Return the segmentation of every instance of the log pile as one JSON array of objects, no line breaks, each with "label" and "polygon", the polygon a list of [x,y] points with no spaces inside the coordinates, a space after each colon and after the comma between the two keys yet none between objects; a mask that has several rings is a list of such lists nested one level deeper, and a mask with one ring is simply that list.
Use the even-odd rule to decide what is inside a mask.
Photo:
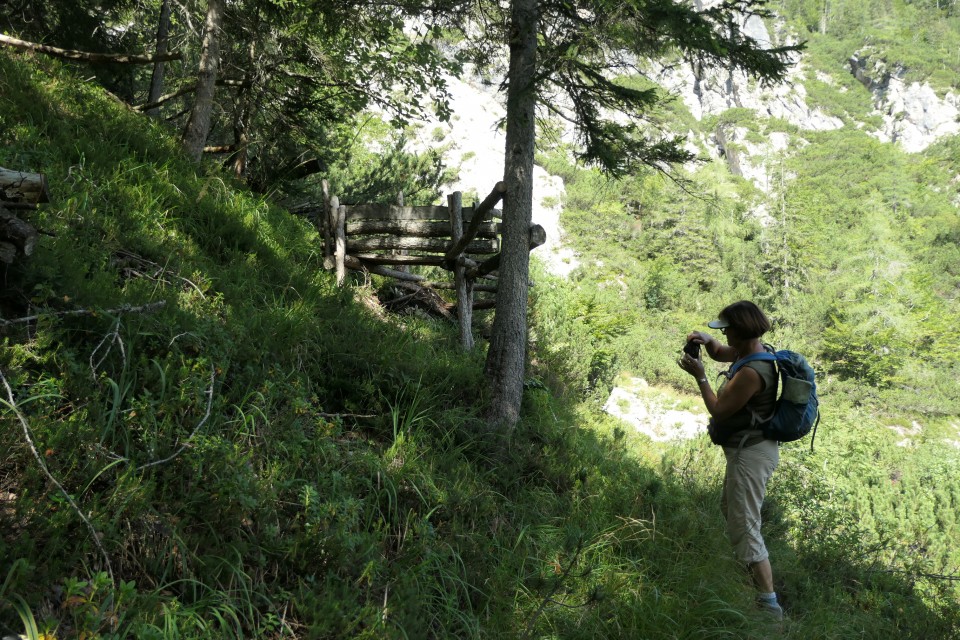
[{"label": "log pile", "polygon": [[11,265],[18,257],[29,257],[35,248],[38,232],[30,223],[23,219],[24,214],[36,209],[38,204],[49,202],[49,195],[44,174],[14,171],[0,167],[0,262]]}]

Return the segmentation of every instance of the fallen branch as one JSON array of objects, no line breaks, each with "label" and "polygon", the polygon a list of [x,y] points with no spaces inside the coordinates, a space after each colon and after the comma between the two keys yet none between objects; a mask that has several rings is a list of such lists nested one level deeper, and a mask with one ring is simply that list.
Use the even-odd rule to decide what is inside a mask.
[{"label": "fallen branch", "polygon": [[211,371],[210,385],[206,392],[207,398],[207,406],[205,414],[187,438],[183,442],[179,449],[168,457],[138,466],[135,470],[139,472],[150,467],[161,465],[171,461],[184,452],[190,445],[194,437],[210,417],[212,409],[213,395],[216,371],[214,366]]},{"label": "fallen branch", "polygon": [[202,151],[207,154],[222,154],[231,153],[235,152],[238,148],[238,146],[234,144],[205,146]]},{"label": "fallen branch", "polygon": [[399,281],[393,285],[411,292],[392,300],[385,302],[383,306],[392,309],[400,309],[406,307],[408,302],[417,303],[422,307],[452,321],[454,318],[447,303],[431,288],[424,287],[416,282]]},{"label": "fallen branch", "polygon": [[41,53],[56,57],[93,63],[113,63],[150,64],[161,62],[182,60],[183,54],[174,52],[160,55],[141,55],[97,53],[69,50],[42,44],[29,42],[8,36],[0,33],[0,45],[4,45],[19,49]]},{"label": "fallen branch", "polygon": [[25,417],[20,411],[15,401],[13,391],[1,369],[0,370],[0,377],[7,394],[7,401],[0,399],[1,402],[12,410],[18,419],[22,427],[24,437],[36,461],[47,478],[60,491],[74,511],[86,525],[91,537],[102,556],[112,585],[114,585],[114,576],[110,559],[100,539],[99,534],[91,522],[83,513],[75,501],[58,480],[54,477],[45,464],[36,447],[32,438],[28,422]]},{"label": "fallen branch", "polygon": [[960,574],[938,574],[919,572],[914,572],[902,569],[876,569],[870,571],[874,573],[884,573],[904,575],[914,579],[921,578],[932,580],[937,580],[951,582],[960,581]]},{"label": "fallen branch", "polygon": [[[184,86],[174,91],[159,97],[152,101],[141,105],[132,106],[133,111],[144,112],[162,105],[176,98],[196,91],[197,87],[196,83],[192,83]],[[249,83],[241,80],[227,79],[219,79],[215,82],[217,86],[223,86],[243,88],[249,88]]]},{"label": "fallen branch", "polygon": [[[114,324],[112,331],[106,335],[90,354],[90,363],[92,379],[96,384],[97,378],[97,369],[105,360],[111,351],[113,344],[118,343],[123,360],[125,369],[127,360],[126,351],[122,339],[119,334],[120,322],[119,317]],[[107,343],[109,338],[109,344],[98,362],[94,364],[94,358],[101,348]]]},{"label": "fallen branch", "polygon": [[528,618],[526,622],[526,630],[522,637],[526,640],[532,637],[534,632],[536,622],[543,613],[549,604],[561,604],[552,598],[559,590],[570,575],[571,571],[576,565],[583,550],[584,542],[582,537],[578,542],[572,558],[567,566],[555,581],[553,586],[547,596],[543,599],[538,607]]},{"label": "fallen branch", "polygon": [[125,250],[119,250],[116,254],[117,259],[134,261],[141,266],[147,266],[155,268],[157,271],[152,275],[144,273],[124,267],[133,275],[150,279],[156,282],[162,282],[169,285],[169,281],[162,279],[165,274],[169,273],[178,279],[191,286],[202,298],[206,299],[206,296],[197,284],[186,278],[168,270],[166,266],[162,266],[143,257]]},{"label": "fallen branch", "polygon": [[167,301],[159,301],[136,307],[128,305],[126,305],[113,309],[99,311],[95,310],[81,309],[46,313],[9,320],[4,320],[0,319],[0,327],[4,327],[17,324],[23,324],[33,322],[44,316],[50,316],[54,317],[65,316],[95,316],[101,314],[130,313],[151,313],[164,306]]},{"label": "fallen branch", "polygon": [[196,84],[191,84],[159,97],[155,100],[141,105],[132,106],[133,111],[143,112],[161,106],[167,102],[183,95],[194,92],[196,89]]}]

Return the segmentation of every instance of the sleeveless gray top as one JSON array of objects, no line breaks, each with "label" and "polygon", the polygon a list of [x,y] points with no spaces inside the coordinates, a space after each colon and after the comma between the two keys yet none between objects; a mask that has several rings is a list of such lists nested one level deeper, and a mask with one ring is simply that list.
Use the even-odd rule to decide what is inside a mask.
[{"label": "sleeveless gray top", "polygon": [[[731,416],[717,423],[717,427],[725,434],[731,434],[724,439],[724,446],[739,447],[742,441],[745,431],[756,430],[760,428],[759,422],[769,419],[773,413],[777,399],[777,370],[774,362],[759,360],[746,363],[743,367],[749,367],[756,371],[760,377],[763,385],[761,390],[747,401],[747,404]],[[763,440],[762,436],[748,436],[743,446],[751,446]],[[721,396],[729,380],[725,377],[718,388],[717,395]]]}]

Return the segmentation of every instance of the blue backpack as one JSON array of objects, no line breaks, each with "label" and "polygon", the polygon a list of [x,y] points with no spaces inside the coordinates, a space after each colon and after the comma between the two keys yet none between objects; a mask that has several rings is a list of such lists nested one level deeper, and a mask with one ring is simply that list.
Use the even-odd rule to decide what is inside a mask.
[{"label": "blue backpack", "polygon": [[799,440],[812,431],[811,452],[820,418],[819,403],[816,391],[815,373],[805,358],[800,354],[787,350],[772,351],[760,352],[751,354],[735,362],[726,375],[731,378],[741,366],[752,361],[774,361],[779,372],[781,390],[772,416],[762,421],[759,427],[766,439],[788,442]]}]

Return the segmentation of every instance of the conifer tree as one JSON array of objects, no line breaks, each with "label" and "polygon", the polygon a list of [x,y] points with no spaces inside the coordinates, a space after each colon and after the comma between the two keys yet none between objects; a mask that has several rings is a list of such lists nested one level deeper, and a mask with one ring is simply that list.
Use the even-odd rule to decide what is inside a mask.
[{"label": "conifer tree", "polygon": [[700,69],[713,66],[745,71],[764,83],[781,82],[801,45],[775,46],[755,40],[740,28],[748,16],[770,17],[763,0],[727,0],[704,9],[671,0],[579,0],[511,0],[508,36],[510,55],[507,85],[507,134],[505,160],[506,195],[497,306],[485,371],[490,389],[489,425],[510,431],[520,416],[527,341],[526,313],[529,272],[528,233],[532,216],[532,180],[535,138],[535,113],[538,106],[572,122],[580,141],[580,157],[614,175],[625,175],[643,164],[667,171],[671,164],[693,159],[678,136],[665,136],[644,126],[646,112],[669,97],[656,90],[634,90],[617,81],[619,75],[643,72],[644,61],[674,52]]}]

